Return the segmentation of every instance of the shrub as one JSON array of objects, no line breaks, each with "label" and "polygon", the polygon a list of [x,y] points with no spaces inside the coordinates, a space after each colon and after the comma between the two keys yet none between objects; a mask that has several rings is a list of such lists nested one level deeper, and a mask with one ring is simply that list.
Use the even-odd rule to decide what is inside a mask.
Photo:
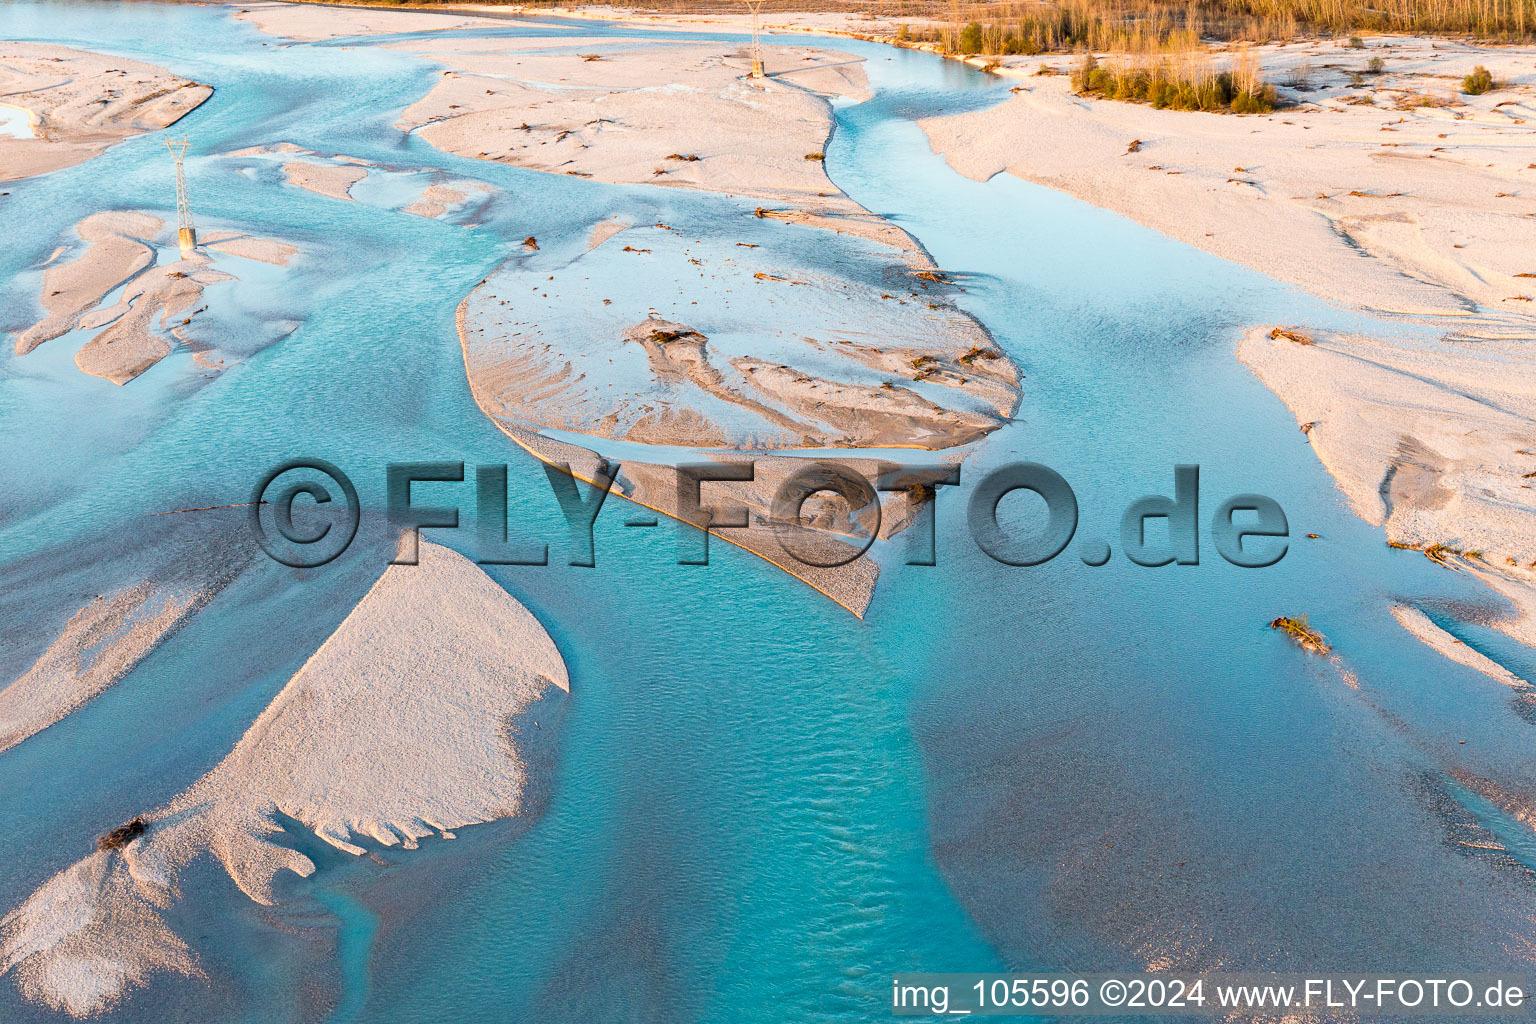
[{"label": "shrub", "polygon": [[1367,63],[1367,72],[1374,75],[1379,75],[1384,72],[1385,64],[1383,58],[1376,56],[1371,58]]},{"label": "shrub", "polygon": [[961,31],[959,42],[959,51],[968,54],[980,53],[983,47],[982,28],[979,22],[971,21]]},{"label": "shrub", "polygon": [[1495,81],[1486,66],[1476,65],[1472,73],[1463,78],[1462,92],[1469,95],[1480,95],[1495,89]]},{"label": "shrub", "polygon": [[1364,49],[1365,45],[1360,36],[1351,36],[1348,40],[1348,47],[1352,49]]},{"label": "shrub", "polygon": [[898,26],[895,36],[897,41],[904,42],[910,41],[911,37],[910,25],[903,23]]}]

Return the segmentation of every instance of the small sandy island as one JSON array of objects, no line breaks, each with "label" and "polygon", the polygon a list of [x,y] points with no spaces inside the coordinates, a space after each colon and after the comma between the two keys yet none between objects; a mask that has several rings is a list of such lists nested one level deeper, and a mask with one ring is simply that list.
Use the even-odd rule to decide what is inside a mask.
[{"label": "small sandy island", "polygon": [[480,823],[534,813],[525,798],[530,783],[551,769],[528,754],[544,747],[523,741],[523,730],[556,728],[570,687],[563,660],[538,620],[472,563],[450,550],[422,541],[419,566],[391,566],[341,625],[280,692],[224,760],[183,794],[104,837],[97,851],[53,877],[0,923],[0,973],[11,974],[24,997],[82,1018],[101,1013],[159,973],[201,975],[197,954],[169,925],[163,912],[184,897],[180,875],[194,860],[211,853],[248,897],[265,905],[280,901],[275,878],[284,869],[306,878],[316,870],[311,859],[268,838],[282,832],[276,814],[293,817],[337,849],[361,856],[360,838],[413,850],[421,838]]},{"label": "small sandy island", "polygon": [[[206,367],[222,367],[217,338],[199,337],[196,318],[210,309],[202,300],[208,286],[237,280],[232,273],[214,267],[207,250],[284,267],[298,251],[292,244],[227,230],[213,230],[200,237],[201,248],[185,254],[178,253],[173,235],[158,216],[134,211],[113,211],[90,215],[74,229],[81,245],[75,258],[65,258],[71,247],[61,248],[47,263],[42,276],[43,318],[15,337],[15,353],[25,355],[41,344],[77,330],[100,330],[76,353],[75,362],[82,371],[123,386],[172,352],[174,342],[188,347]],[[109,306],[101,304],[116,292],[118,298]]]},{"label": "small sandy island", "polygon": [[448,39],[390,44],[450,66],[430,94],[403,112],[398,124],[453,154],[617,183],[642,183],[726,192],[789,204],[773,212],[782,219],[870,237],[902,250],[917,264],[927,260],[908,235],[849,200],[828,178],[820,160],[832,127],[828,101],[839,98],[858,101],[870,96],[860,58],[811,48],[774,48],[774,67],[766,80],[747,79],[748,59],[737,47],[683,42],[616,47],[611,39],[570,37],[531,37],[516,39]]},{"label": "small sandy island", "polygon": [[478,398],[499,416],[575,432],[654,444],[741,449],[903,447],[943,449],[976,441],[1002,424],[1018,400],[1018,374],[982,330],[914,276],[869,283],[830,275],[811,264],[737,248],[728,256],[662,225],[625,228],[575,259],[549,269],[537,257],[501,269],[467,299],[459,312],[467,365]]},{"label": "small sandy island", "polygon": [[[1265,74],[1291,105],[1272,114],[1249,116],[1174,111],[1073,95],[1066,74],[1036,75],[1041,59],[1007,58],[1001,70],[1021,79],[1014,97],[994,109],[923,122],[934,147],[962,172],[980,180],[1004,170],[1126,215],[1173,237],[1307,289],[1336,305],[1379,315],[1381,327],[1368,334],[1340,334],[1303,325],[1262,325],[1243,338],[1238,355],[1284,400],[1359,515],[1385,528],[1387,539],[1485,579],[1526,613],[1501,625],[1530,644],[1536,639],[1536,274],[1536,50],[1411,37],[1372,36],[1361,50],[1318,41],[1254,49]],[[1500,87],[1479,96],[1461,93],[1461,82],[1478,64],[1487,67]],[[1051,57],[1046,64],[1064,73],[1072,61]]]},{"label": "small sandy island", "polygon": [[0,183],[68,167],[93,157],[114,143],[137,134],[167,128],[211,96],[213,89],[178,77],[161,68],[131,60],[45,44],[0,42],[0,104],[26,112],[28,138],[0,133]]},{"label": "small sandy island", "polygon": [[[599,449],[539,436],[546,429],[670,448],[760,453],[789,448],[855,449],[889,447],[952,449],[978,441],[1006,421],[1019,400],[1019,373],[978,324],[954,305],[951,286],[910,236],[849,200],[826,175],[822,155],[832,130],[831,100],[868,98],[861,60],[811,48],[776,48],[768,79],[749,79],[750,62],[736,45],[550,36],[507,39],[444,38],[391,44],[449,66],[431,93],[402,113],[399,126],[454,154],[609,182],[716,191],[752,199],[735,240],[692,236],[681,228],[614,217],[589,226],[586,252],[547,257],[527,245],[469,295],[458,314],[471,388],[483,410],[536,455],[595,472]],[[867,558],[822,571],[794,563],[771,537],[746,530],[719,535],[788,569],[862,615],[879,571]],[[678,514],[675,476],[630,450],[617,489],[628,498],[671,515]],[[798,464],[758,454],[756,479],[721,490],[766,520],[776,487]],[[897,507],[880,524],[881,537],[909,522],[911,510]],[[849,530],[871,510],[849,506],[842,517]]]},{"label": "small sandy island", "polygon": [[1393,615],[1404,628],[1449,659],[1472,668],[1513,689],[1528,703],[1535,688],[1510,670],[1454,636],[1436,624],[1421,610],[1412,606],[1398,605],[1391,609]]}]

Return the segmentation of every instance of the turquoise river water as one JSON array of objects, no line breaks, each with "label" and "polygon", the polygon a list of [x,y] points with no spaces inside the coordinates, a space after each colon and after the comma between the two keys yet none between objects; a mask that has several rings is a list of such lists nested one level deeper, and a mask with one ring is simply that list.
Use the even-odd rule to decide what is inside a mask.
[{"label": "turquoise river water", "polygon": [[[1058,193],[1005,176],[978,184],[932,154],[915,118],[999,103],[1007,90],[994,78],[929,55],[840,38],[820,42],[865,58],[875,98],[838,107],[825,167],[852,198],[907,229],[965,288],[957,301],[990,329],[1027,375],[1018,418],[978,447],[965,476],[1022,458],[1051,465],[1073,484],[1083,513],[1078,536],[1110,538],[1117,556],[1095,569],[1069,551],[1044,567],[993,563],[968,540],[961,496],[940,492],[938,566],[889,568],[864,622],[747,553],[719,544],[707,569],[675,566],[670,531],[625,530],[614,501],[597,521],[595,570],[562,565],[563,525],[541,468],[488,422],[469,396],[453,315],[458,302],[528,234],[548,253],[577,252],[590,225],[614,213],[666,221],[724,248],[758,230],[748,199],[645,186],[616,186],[451,157],[392,126],[441,70],[374,37],[285,46],[214,6],[8,0],[0,11],[0,39],[49,41],[144,60],[217,88],[176,130],[194,139],[187,175],[203,225],[246,224],[304,247],[291,272],[244,284],[252,317],[298,320],[298,330],[214,378],[177,354],[122,389],[73,369],[79,333],[0,360],[0,574],[7,592],[0,669],[23,670],[39,614],[103,589],[134,551],[163,542],[149,512],[245,500],[260,473],[288,457],[318,455],[346,469],[376,520],[387,461],[509,463],[514,530],[551,539],[554,565],[490,570],[547,627],[569,664],[573,695],[546,810],[529,828],[500,822],[373,861],[294,838],[321,866],[277,908],[258,908],[209,864],[190,874],[176,926],[202,954],[208,979],[159,979],[115,1010],[113,1019],[251,1021],[814,1021],[884,1018],[893,972],[1016,969],[1502,970],[1527,968],[1536,935],[1530,830],[1455,781],[1473,775],[1519,795],[1536,785],[1530,729],[1503,685],[1443,659],[1399,628],[1388,609],[1405,601],[1529,678],[1536,659],[1485,625],[1497,604],[1472,582],[1399,551],[1352,514],[1288,413],[1234,358],[1244,325],[1269,322],[1350,323],[1354,316]],[[379,574],[381,539],[365,523],[360,545],[323,571],[253,567],[113,689],[64,721],[0,756],[0,908],[7,912],[108,828],[177,794],[219,759]],[[113,207],[175,213],[160,136],[149,134],[70,169],[6,185],[0,200],[0,328],[35,319],[40,265],[81,217]],[[1175,463],[1201,465],[1203,510],[1246,490],[1279,500],[1292,525],[1289,555],[1268,570],[1233,568],[1204,541],[1201,565],[1141,568],[1118,556],[1118,515],[1136,496],[1171,492]],[[281,141],[401,167],[439,167],[500,190],[471,226],[343,203],[235,170],[211,155]],[[1304,655],[1265,626],[1274,616],[1305,614],[1331,638],[1340,663]],[[632,27],[508,20],[502,35],[646,36]],[[51,1019],[0,984],[0,1020]],[[1502,836],[1503,852],[1463,842],[1467,835]],[[473,536],[438,530],[436,539],[468,551]]]}]

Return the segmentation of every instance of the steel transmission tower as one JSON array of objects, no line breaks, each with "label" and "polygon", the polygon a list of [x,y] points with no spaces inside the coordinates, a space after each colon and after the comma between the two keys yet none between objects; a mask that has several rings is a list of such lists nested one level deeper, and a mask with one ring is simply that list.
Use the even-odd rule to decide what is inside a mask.
[{"label": "steel transmission tower", "polygon": [[178,241],[183,258],[196,248],[196,235],[187,195],[183,162],[184,156],[188,146],[188,139],[184,136],[180,142],[165,138],[165,145],[172,154],[175,164],[178,224]]},{"label": "steel transmission tower", "polygon": [[752,30],[751,63],[750,77],[756,79],[764,78],[765,74],[761,43],[761,30],[759,16],[763,0],[743,0],[749,8],[752,18]]}]

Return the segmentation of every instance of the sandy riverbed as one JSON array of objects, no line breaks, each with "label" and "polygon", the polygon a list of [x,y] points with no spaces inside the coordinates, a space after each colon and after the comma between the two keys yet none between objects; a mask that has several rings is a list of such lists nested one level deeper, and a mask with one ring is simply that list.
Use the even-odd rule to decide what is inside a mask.
[{"label": "sandy riverbed", "polygon": [[166,911],[190,895],[180,883],[189,864],[207,854],[215,857],[245,894],[262,905],[281,901],[273,880],[284,870],[306,878],[317,869],[310,858],[269,838],[282,830],[278,815],[294,818],[335,848],[361,856],[363,840],[410,849],[434,833],[452,839],[454,829],[524,814],[527,787],[550,767],[527,756],[520,731],[556,727],[570,687],[563,660],[537,619],[471,562],[448,549],[422,541],[419,565],[392,566],[263,712],[224,760],[167,806],[143,815],[141,833],[118,848],[100,849],[53,877],[0,923],[0,973],[10,973],[27,999],[85,1018],[109,1008],[157,974],[202,975],[198,954],[170,926]]},{"label": "sandy riverbed", "polygon": [[[1110,209],[1189,244],[1304,288],[1338,306],[1381,315],[1386,326],[1366,337],[1293,326],[1311,345],[1270,337],[1271,324],[1247,332],[1238,356],[1286,402],[1356,511],[1398,544],[1433,551],[1444,564],[1476,575],[1513,602],[1522,614],[1499,623],[1524,642],[1536,641],[1536,397],[1536,118],[1536,50],[1415,37],[1369,37],[1364,51],[1321,40],[1253,50],[1290,105],[1275,114],[1245,117],[1174,111],[1073,96],[1066,75],[1075,57],[1002,58],[995,70],[1018,81],[1013,99],[991,110],[924,121],[932,145],[959,171],[980,180],[1005,171]],[[769,15],[766,26],[888,38],[895,21],[827,13]],[[635,20],[663,28],[746,23],[721,15],[680,16],[573,7],[566,16]],[[1476,64],[1488,67],[1502,87],[1481,96],[1462,95],[1459,82]]]},{"label": "sandy riverbed", "polygon": [[404,110],[398,125],[457,155],[617,183],[639,183],[725,192],[788,204],[776,214],[783,219],[877,239],[902,250],[917,265],[927,261],[908,235],[849,200],[827,177],[819,157],[831,132],[830,100],[862,100],[870,95],[861,62],[846,55],[804,47],[775,48],[774,66],[767,80],[748,80],[748,58],[738,47],[675,41],[617,48],[612,40],[566,36],[516,39],[450,39],[395,44],[450,67],[429,95]]},{"label": "sandy riverbed", "polygon": [[504,25],[503,21],[428,11],[393,10],[350,6],[320,6],[273,2],[242,4],[233,17],[251,24],[263,32],[295,41],[318,41],[342,37],[409,32],[440,31]]},{"label": "sandy riverbed", "polygon": [[[217,342],[198,337],[197,317],[209,309],[203,295],[209,286],[237,280],[233,274],[214,266],[208,250],[284,267],[299,250],[291,244],[231,230],[211,230],[202,236],[200,249],[180,254],[162,218],[137,211],[111,211],[90,215],[75,227],[80,245],[62,246],[43,267],[41,305],[45,316],[15,336],[14,351],[23,357],[44,343],[78,330],[97,331],[76,353],[75,362],[82,371],[123,386],[171,353],[178,343],[197,353],[201,364],[211,369],[226,366]],[[174,253],[164,262],[157,262],[160,253]],[[265,332],[291,329],[267,325]],[[102,304],[116,292],[118,298],[110,305]]]},{"label": "sandy riverbed", "polygon": [[134,135],[168,127],[209,98],[213,89],[174,75],[154,65],[52,45],[0,41],[0,103],[27,112],[32,137],[0,136],[0,183],[64,168],[93,157],[110,145]]},{"label": "sandy riverbed", "polygon": [[[1294,105],[1270,115],[1238,116],[1173,111],[1073,96],[1066,75],[1037,76],[1040,57],[1001,69],[1020,78],[1015,96],[996,109],[923,122],[932,143],[959,171],[980,180],[1002,171],[1069,192],[1201,248],[1302,287],[1334,304],[1382,316],[1371,336],[1342,335],[1290,324],[1308,344],[1270,335],[1270,324],[1247,333],[1238,354],[1288,405],[1355,510],[1397,543],[1423,548],[1444,544],[1444,563],[1477,574],[1528,614],[1502,626],[1528,643],[1536,638],[1536,487],[1536,309],[1536,51],[1415,38],[1372,37],[1364,51],[1318,42],[1257,49],[1266,75]],[[1480,97],[1459,94],[1459,80],[1480,63],[1507,85]],[[1071,61],[1055,57],[1045,64],[1065,72]],[[1382,58],[1384,72],[1370,73],[1371,57]]]},{"label": "sandy riverbed", "polygon": [[[458,319],[472,391],[483,410],[535,455],[576,446],[536,436],[549,427],[594,439],[590,449],[551,461],[595,465],[605,438],[668,448],[652,465],[629,449],[619,493],[651,508],[678,515],[675,477],[659,465],[682,449],[757,454],[756,479],[724,489],[761,519],[771,518],[772,493],[793,467],[763,453],[785,448],[960,447],[979,440],[1006,421],[1019,401],[1019,374],[979,325],[955,307],[941,274],[910,236],[849,200],[828,178],[821,158],[832,129],[831,100],[869,97],[861,59],[811,48],[777,47],[768,79],[751,80],[747,55],[736,45],[665,40],[643,42],[553,35],[512,39],[438,38],[392,44],[448,67],[430,94],[403,111],[398,125],[457,155],[608,182],[723,192],[762,203],[733,243],[619,216],[591,225],[586,251],[545,256],[534,243],[515,253],[466,298]],[[748,529],[726,538],[788,569],[862,615],[879,571],[868,557],[823,572],[793,563],[767,530]],[[797,245],[824,258],[794,257],[760,235],[764,231],[796,232]],[[898,498],[880,534],[911,519]],[[827,251],[842,253],[836,273],[827,271]],[[849,529],[867,509],[845,509]]]},{"label": "sandy riverbed", "polygon": [[[1288,405],[1356,510],[1397,544],[1434,549],[1444,562],[1475,573],[1527,610],[1536,609],[1536,490],[1527,474],[1536,469],[1536,383],[1531,355],[1536,266],[1527,266],[1536,208],[1536,131],[1532,51],[1417,38],[1372,37],[1363,51],[1317,41],[1256,49],[1265,73],[1293,105],[1272,115],[1242,117],[1171,111],[1073,96],[1065,74],[1039,75],[1041,58],[1005,58],[998,70],[1019,80],[1014,97],[996,109],[924,122],[933,145],[961,172],[980,179],[1005,170],[1114,210],[1191,244],[1304,288],[1338,305],[1380,314],[1389,326],[1369,336],[1343,336],[1295,324],[1309,346],[1255,328],[1239,345],[1239,355]],[[815,100],[864,94],[858,64],[805,48],[770,47],[774,67],[806,66],[769,81],[770,128],[723,102],[742,83],[743,55],[680,42],[609,53],[598,42],[563,37],[496,42],[454,38],[401,44],[450,67],[431,94],[404,112],[401,124],[451,152],[560,173],[736,192],[784,200],[796,215],[874,231],[802,153],[827,123]],[[498,322],[485,297],[510,283],[496,278],[471,297],[465,355],[492,414],[539,425],[540,412],[485,377],[533,361],[549,396],[599,386],[519,308]],[[550,425],[613,436],[666,424],[653,440],[688,444],[755,444],[798,420],[781,406],[734,437],[690,400],[686,413],[654,403],[654,384],[719,378],[706,341],[690,348],[684,363],[632,389],[617,391],[616,406]],[[881,35],[881,21],[837,15],[769,18],[787,28]],[[653,16],[607,8],[564,12],[684,28],[743,19]],[[1458,81],[1477,64],[1486,65],[1505,86],[1479,98],[1459,94]],[[348,31],[389,32],[389,18],[342,14]],[[732,414],[766,405],[732,387]],[[1536,641],[1536,622],[1503,623],[1528,642]],[[1048,56],[1043,65],[1064,73],[1072,61]],[[608,330],[620,342],[643,319]],[[711,334],[690,318],[684,325],[706,340]],[[304,26],[323,15],[304,10]]]},{"label": "sandy riverbed", "polygon": [[[445,67],[431,92],[402,112],[397,125],[454,155],[601,181],[727,193],[761,204],[734,241],[690,236],[679,228],[617,214],[591,226],[585,252],[547,254],[531,239],[466,297],[457,317],[471,388],[482,410],[529,452],[592,480],[611,440],[626,443],[617,493],[669,515],[680,515],[672,463],[692,450],[699,459],[757,459],[754,481],[719,485],[721,495],[750,510],[751,526],[720,535],[804,579],[859,615],[867,608],[880,569],[867,555],[835,569],[802,565],[787,556],[770,525],[775,488],[800,465],[766,453],[795,447],[842,448],[869,478],[879,474],[876,461],[856,457],[856,449],[890,446],[950,450],[937,464],[949,463],[1008,419],[1018,402],[1020,374],[981,326],[953,305],[954,289],[911,236],[852,202],[828,179],[821,157],[832,130],[831,102],[870,96],[860,58],[815,48],[775,46],[767,79],[751,80],[749,57],[739,45],[687,40],[622,40],[553,32],[521,38],[434,35],[387,44]],[[298,40],[509,25],[507,20],[296,5],[261,4],[239,15],[269,34]],[[337,198],[352,198],[360,169],[345,160],[281,146],[230,154],[241,158],[282,155],[287,182]],[[869,507],[813,508],[838,534],[824,542],[839,554],[862,533],[888,537],[913,520],[920,490],[889,494],[878,526]],[[434,212],[449,193],[427,192],[410,212]],[[785,253],[795,247],[839,253],[829,262]]]}]

